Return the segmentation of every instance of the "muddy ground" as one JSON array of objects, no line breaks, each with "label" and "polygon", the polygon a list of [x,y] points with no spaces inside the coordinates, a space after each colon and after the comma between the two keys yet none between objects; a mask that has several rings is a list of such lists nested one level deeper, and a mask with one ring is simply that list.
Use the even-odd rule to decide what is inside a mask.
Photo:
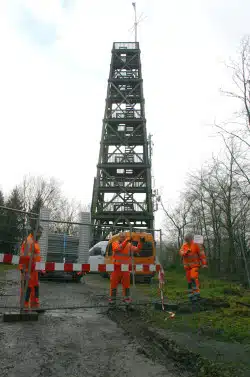
[{"label": "muddy ground", "polygon": [[[100,307],[106,303],[107,282],[102,289],[93,276],[82,284],[50,281],[41,282],[41,303],[46,307],[54,308],[40,315],[38,322],[0,323],[0,377],[44,377],[63,377],[90,376],[101,377],[118,376],[135,377],[139,376],[152,377],[189,377],[193,375],[185,371],[179,364],[168,357],[165,350],[153,339],[152,332],[144,334],[128,331],[129,327],[123,326],[126,322],[131,324],[131,318],[126,316],[122,310],[116,314],[109,314],[105,308]],[[2,306],[18,306],[18,276],[16,271],[7,271],[6,276],[6,285],[4,291],[8,296],[0,298],[1,313],[9,311]],[[66,309],[60,310],[55,308],[80,306],[94,306],[94,308],[71,310]],[[133,329],[137,328],[133,324]]]},{"label": "muddy ground", "polygon": [[[147,309],[142,306],[135,307],[137,310],[131,313],[127,313],[122,310],[108,313],[108,316],[122,327],[126,333],[131,334],[143,345],[143,351],[162,364],[167,365],[169,359],[174,360],[186,370],[189,370],[191,375],[197,377],[250,377],[250,345],[233,342],[228,342],[216,339],[216,337],[203,335],[199,333],[191,331],[184,332],[163,328],[156,328],[155,323],[150,320],[148,315],[150,310],[155,313],[151,304]],[[96,290],[104,295],[108,292],[109,281],[98,276],[88,275],[87,280],[88,291],[95,303],[102,299],[96,296]],[[132,290],[133,302],[149,302],[149,298],[143,294],[142,285],[137,285]],[[164,315],[166,321],[171,321],[167,313]],[[199,320],[199,314],[197,311],[197,320]],[[178,311],[175,316],[179,316]]]}]

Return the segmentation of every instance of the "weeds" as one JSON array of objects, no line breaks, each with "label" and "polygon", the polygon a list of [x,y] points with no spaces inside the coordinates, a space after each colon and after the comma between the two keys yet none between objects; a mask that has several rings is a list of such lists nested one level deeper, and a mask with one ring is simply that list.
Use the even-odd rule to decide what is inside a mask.
[{"label": "weeds", "polygon": [[[184,314],[178,313],[174,321],[165,321],[165,313],[152,313],[150,319],[160,327],[187,332],[195,332],[216,338],[220,340],[233,342],[250,343],[250,308],[240,306],[235,303],[241,301],[246,303],[250,303],[250,292],[245,289],[241,285],[224,280],[212,279],[202,271],[200,275],[201,285],[201,295],[205,298],[225,300],[230,303],[230,308],[224,308],[196,313]],[[181,303],[187,301],[187,284],[185,278],[185,273],[172,269],[166,272],[166,284],[164,289],[165,297],[170,301]],[[151,287],[141,287],[142,290],[153,298],[159,298],[159,292],[156,284],[152,284]]]}]

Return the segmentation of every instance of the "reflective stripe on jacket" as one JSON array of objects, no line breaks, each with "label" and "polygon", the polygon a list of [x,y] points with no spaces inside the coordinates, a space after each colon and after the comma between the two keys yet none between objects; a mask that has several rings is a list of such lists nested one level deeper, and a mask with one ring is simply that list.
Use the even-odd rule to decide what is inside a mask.
[{"label": "reflective stripe on jacket", "polygon": [[[29,271],[28,270],[29,261],[33,252],[32,264],[34,264],[41,261],[40,248],[40,246],[38,242],[34,240],[33,236],[30,234],[23,243],[21,247],[20,254],[21,259],[23,263],[19,265],[19,269],[25,269],[25,271]],[[33,248],[33,244],[34,246],[34,251]]]},{"label": "reflective stripe on jacket", "polygon": [[198,244],[192,241],[190,244],[186,243],[183,244],[180,250],[180,254],[183,259],[183,264],[185,269],[199,267],[202,265],[206,265],[207,263],[204,248]]},{"label": "reflective stripe on jacket", "polygon": [[112,258],[112,262],[115,264],[130,264],[132,263],[132,259],[131,257],[132,253],[137,253],[141,251],[142,246],[139,242],[137,247],[133,246],[131,243],[126,240],[122,243],[118,242],[113,242],[112,245],[112,251],[113,253]]}]

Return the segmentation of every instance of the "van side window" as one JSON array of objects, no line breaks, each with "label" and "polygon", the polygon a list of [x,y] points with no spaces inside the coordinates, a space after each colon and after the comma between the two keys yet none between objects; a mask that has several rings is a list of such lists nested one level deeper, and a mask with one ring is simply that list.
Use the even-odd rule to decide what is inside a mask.
[{"label": "van side window", "polygon": [[100,247],[96,246],[92,247],[89,251],[89,256],[97,256],[102,255],[102,249]]},{"label": "van side window", "polygon": [[102,249],[99,247],[95,247],[94,250],[94,254],[95,256],[99,256],[102,255]]}]

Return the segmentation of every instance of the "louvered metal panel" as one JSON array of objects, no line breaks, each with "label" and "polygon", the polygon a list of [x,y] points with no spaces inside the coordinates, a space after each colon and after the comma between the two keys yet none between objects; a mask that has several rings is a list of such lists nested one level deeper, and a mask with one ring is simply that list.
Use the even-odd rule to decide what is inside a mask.
[{"label": "louvered metal panel", "polygon": [[77,263],[78,259],[79,239],[78,237],[71,236],[64,234],[57,234],[49,233],[48,239],[48,243],[47,262],[70,263]]},{"label": "louvered metal panel", "polygon": [[[42,260],[45,261],[47,260],[48,242],[49,224],[49,222],[47,221],[40,221],[40,223],[43,228],[43,232],[41,237],[39,241],[41,253]],[[43,220],[49,220],[50,216],[50,210],[46,208],[41,208],[40,213],[40,219]]]},{"label": "louvered metal panel", "polygon": [[[89,254],[89,249],[91,241],[91,237],[92,231],[90,226],[84,225],[80,225],[79,228],[79,263],[86,263],[88,262]],[[90,212],[82,212],[80,215],[80,222],[84,224],[89,224],[91,223],[91,219]]]}]

